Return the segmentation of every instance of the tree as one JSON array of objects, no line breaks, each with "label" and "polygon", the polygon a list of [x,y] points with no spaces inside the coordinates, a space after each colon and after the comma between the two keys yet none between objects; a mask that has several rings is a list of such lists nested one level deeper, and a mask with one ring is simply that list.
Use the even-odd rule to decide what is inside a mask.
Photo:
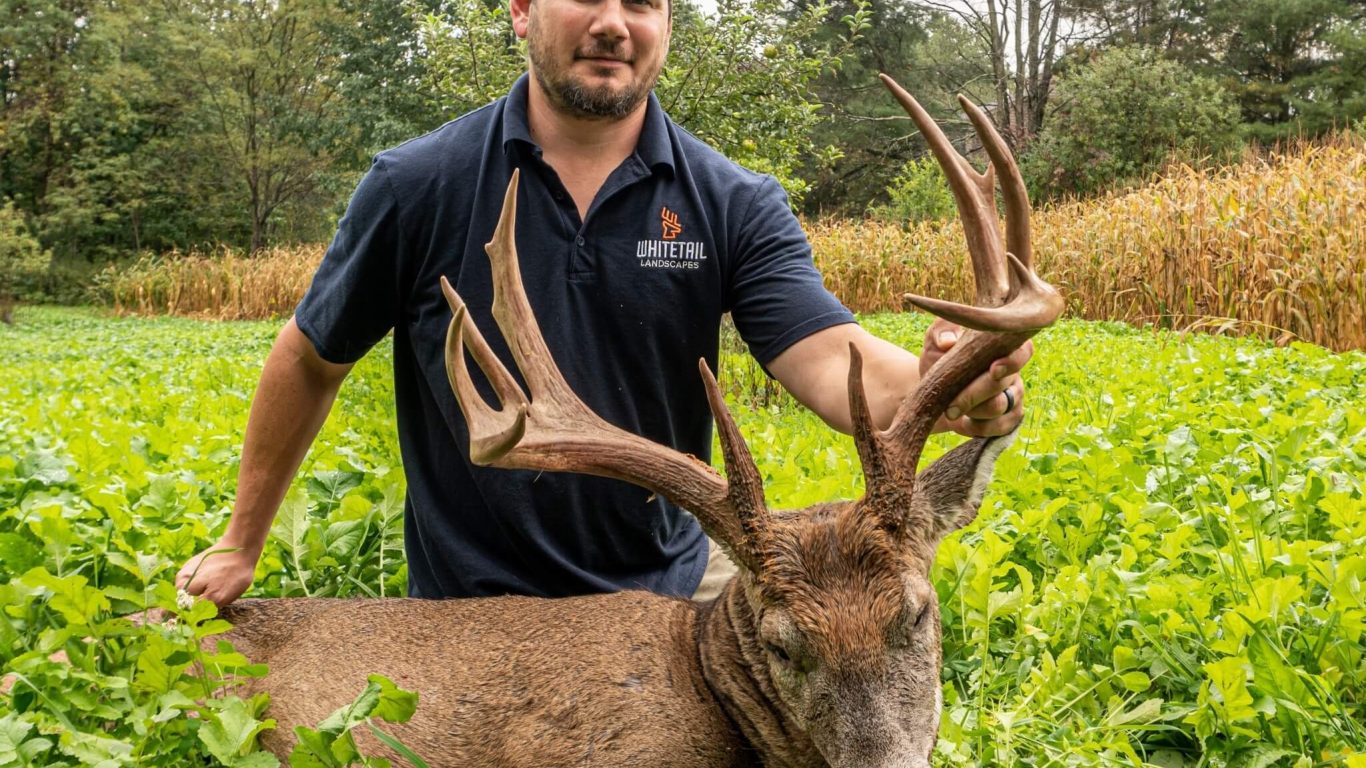
[{"label": "tree", "polygon": [[1163,56],[1193,67],[1208,65],[1212,61],[1211,54],[1218,31],[1210,26],[1208,19],[1210,0],[1073,0],[1073,14],[1098,31],[1095,44],[1100,47],[1138,45],[1161,51]]},{"label": "tree", "polygon": [[[437,9],[440,0],[338,0],[339,13],[326,24],[325,33],[337,50],[344,52],[333,75],[337,84],[339,108],[347,114],[343,119],[357,130],[357,141],[350,146],[351,157],[341,153],[338,159],[351,169],[362,172],[375,153],[432,129],[440,122],[441,114],[433,105],[425,87],[427,62],[420,49],[421,18]],[[343,194],[349,194],[352,185],[348,184]]]},{"label": "tree", "polygon": [[1088,23],[1100,30],[1103,45],[1138,43],[1158,48],[1164,56],[1221,81],[1237,100],[1249,135],[1269,140],[1294,133],[1318,134],[1366,115],[1366,45],[1366,5],[1358,0],[1074,0]]},{"label": "tree", "polygon": [[67,59],[78,47],[82,34],[78,21],[88,15],[86,3],[60,0],[34,0],[28,3],[5,3],[0,6],[0,119],[6,129],[0,133],[0,194],[9,197],[22,209],[38,215],[45,210],[47,194],[62,162],[61,136],[56,126],[72,92],[73,73]]},{"label": "tree", "polygon": [[[1221,0],[1213,4],[1209,21],[1214,27],[1230,30],[1223,45],[1220,68],[1241,107],[1244,121],[1250,125],[1252,135],[1262,138],[1275,138],[1296,132],[1320,133],[1332,127],[1336,108],[1355,90],[1358,98],[1366,82],[1358,76],[1343,83],[1342,61],[1344,52],[1340,46],[1360,50],[1359,38],[1349,33],[1353,28],[1360,33],[1360,12],[1353,25],[1351,3],[1343,0]],[[1360,58],[1354,72],[1360,75]]]},{"label": "tree", "polygon": [[92,5],[82,22],[79,47],[64,62],[72,75],[70,96],[53,123],[61,138],[62,158],[42,205],[38,225],[42,237],[62,258],[100,262],[126,251],[158,244],[158,235],[169,227],[180,228],[180,218],[190,214],[191,200],[172,195],[163,183],[176,169],[164,165],[164,143],[175,135],[188,100],[184,89],[161,74],[166,69],[165,11],[155,2],[104,2]]},{"label": "tree", "polygon": [[1316,71],[1302,78],[1303,92],[1292,98],[1292,107],[1302,116],[1305,127],[1311,133],[1320,133],[1332,127],[1343,127],[1366,122],[1366,7],[1361,7],[1347,17],[1338,19],[1322,39],[1326,48],[1333,52],[1332,58]]},{"label": "tree", "polygon": [[249,248],[254,253],[271,240],[282,223],[282,216],[292,205],[297,209],[291,233],[297,239],[316,239],[325,235],[326,219],[317,212],[329,207],[327,176],[355,143],[359,132],[339,105],[339,67],[345,53],[327,33],[344,22],[342,9],[332,0],[199,0],[183,4],[182,45],[197,52],[185,57],[181,72],[198,87],[198,139],[204,153],[237,181],[249,226]]},{"label": "tree", "polygon": [[1232,99],[1217,82],[1161,57],[1152,48],[1128,47],[1108,50],[1060,78],[1055,96],[1057,110],[1023,160],[1023,170],[1036,195],[1087,194],[1122,182],[1139,180],[1158,169],[1174,153],[1186,157],[1227,151],[1238,143],[1238,113]]},{"label": "tree", "polygon": [[[921,136],[878,80],[879,73],[887,73],[912,89],[915,96],[957,144],[972,134],[956,102],[956,94],[965,93],[978,102],[992,98],[980,78],[987,55],[978,38],[949,15],[922,11],[904,0],[873,0],[868,7],[872,17],[858,44],[842,56],[840,67],[826,69],[812,87],[822,103],[822,121],[814,129],[816,143],[838,147],[841,157],[831,164],[808,163],[802,170],[813,186],[803,205],[809,214],[834,213],[861,215],[872,207],[885,211],[907,209],[903,199],[886,206],[889,190],[895,188],[904,199],[906,192],[905,178],[895,182],[897,175],[926,178],[911,167],[928,152]],[[826,38],[836,38],[843,33],[836,20],[853,8],[836,2],[821,34]],[[804,10],[812,2],[800,0],[793,7]]]},{"label": "tree", "polygon": [[420,55],[425,58],[424,83],[429,101],[438,113],[449,119],[482,106],[504,95],[525,68],[525,52],[512,31],[508,10],[504,4],[493,4],[478,0],[441,0],[434,11],[414,0],[405,0],[406,6],[419,24],[421,31]]},{"label": "tree", "polygon": [[[807,184],[797,173],[803,158],[830,159],[833,150],[815,143],[811,130],[822,118],[811,86],[820,73],[838,65],[869,21],[864,2],[842,22],[846,32],[838,39],[821,41],[817,34],[831,9],[823,3],[791,18],[784,15],[784,0],[721,0],[715,18],[704,17],[685,0],[674,0],[672,48],[655,92],[665,110],[678,123],[737,162],[757,171],[775,174],[796,201],[806,192]],[[487,5],[482,0],[446,0],[438,14],[424,16],[422,45],[428,59],[429,84],[450,117],[482,105],[504,94],[526,66],[523,52],[511,34],[504,7]]]},{"label": "tree", "polygon": [[174,161],[174,146],[183,139],[184,110],[193,98],[183,83],[173,77],[170,22],[165,5],[155,0],[99,1],[83,3],[35,0],[0,6],[0,195],[7,196],[29,217],[35,233],[60,259],[96,262],[130,250],[167,245],[190,227],[185,219],[201,220],[212,207],[202,195],[184,194],[177,188],[186,166]]},{"label": "tree", "polygon": [[1056,67],[1062,54],[1091,37],[1075,22],[1073,6],[1066,0],[915,0],[915,5],[941,13],[957,20],[976,36],[987,57],[981,75],[990,85],[989,112],[997,129],[1012,148],[1018,150],[1026,146],[1043,126]]}]

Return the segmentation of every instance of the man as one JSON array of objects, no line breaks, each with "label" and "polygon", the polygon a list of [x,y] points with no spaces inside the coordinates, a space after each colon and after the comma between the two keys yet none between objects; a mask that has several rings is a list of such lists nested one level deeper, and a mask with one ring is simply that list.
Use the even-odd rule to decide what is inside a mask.
[{"label": "man", "polygon": [[[921,373],[954,343],[953,327],[938,322],[931,330],[923,359],[867,334],[822,286],[804,236],[775,180],[740,169],[667,120],[651,93],[669,47],[670,0],[509,0],[514,31],[529,44],[529,70],[507,97],[379,156],[356,192],[315,280],[266,361],[247,427],[234,512],[222,539],[181,568],[177,585],[222,605],[247,589],[278,506],[352,364],[392,329],[400,441],[408,482],[404,532],[412,596],[443,597],[520,594],[554,596],[635,588],[693,596],[709,561],[706,538],[689,515],[629,484],[586,476],[487,469],[469,464],[467,431],[445,377],[441,350],[450,313],[437,284],[441,274],[450,278],[500,356],[510,360],[489,315],[491,282],[483,245],[490,239],[512,171],[521,168],[517,238],[524,283],[546,339],[571,388],[607,421],[683,451],[707,456],[712,428],[695,365],[700,356],[715,366],[720,318],[728,310],[755,356],[791,393],[834,427],[850,430],[846,384],[849,342],[859,344],[873,417],[884,426]],[[1032,352],[1027,346],[999,362],[962,394],[941,426],[967,435],[1004,434],[1019,424],[1024,387],[1018,373]]]}]

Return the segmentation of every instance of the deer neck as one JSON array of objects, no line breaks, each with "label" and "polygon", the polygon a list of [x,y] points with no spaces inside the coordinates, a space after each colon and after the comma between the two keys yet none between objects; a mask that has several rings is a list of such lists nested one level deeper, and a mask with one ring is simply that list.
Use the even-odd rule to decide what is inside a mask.
[{"label": "deer neck", "polygon": [[699,649],[703,675],[724,711],[757,754],[762,765],[796,768],[811,768],[828,765],[805,732],[793,719],[779,701],[758,636],[754,615],[746,590],[747,574],[741,574],[732,579],[713,603],[704,608],[698,627]]}]

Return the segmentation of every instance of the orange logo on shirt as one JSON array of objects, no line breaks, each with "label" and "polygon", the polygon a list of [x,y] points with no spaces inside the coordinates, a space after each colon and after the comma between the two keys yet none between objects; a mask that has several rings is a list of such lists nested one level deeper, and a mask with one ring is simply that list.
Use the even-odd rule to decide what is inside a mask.
[{"label": "orange logo on shirt", "polygon": [[682,230],[681,224],[678,215],[665,207],[661,208],[662,239],[668,241],[674,240],[681,234]]}]

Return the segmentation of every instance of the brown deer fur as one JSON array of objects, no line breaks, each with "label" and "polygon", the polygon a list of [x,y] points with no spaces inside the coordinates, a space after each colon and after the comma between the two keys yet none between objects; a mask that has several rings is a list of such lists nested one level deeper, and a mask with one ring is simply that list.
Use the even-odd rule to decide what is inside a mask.
[{"label": "brown deer fur", "polygon": [[[916,475],[921,448],[935,422],[963,387],[1059,314],[1062,300],[1029,269],[1028,206],[1015,164],[981,112],[964,102],[1002,180],[1008,208],[1007,255],[996,227],[991,173],[978,174],[960,159],[910,96],[884,78],[935,149],[958,198],[978,282],[977,308],[913,297],[913,301],[971,328],[903,403],[887,431],[875,429],[864,401],[860,354],[850,349],[850,406],[867,489],[863,499],[786,512],[766,510],[758,472],[708,370],[701,365],[725,458],[727,479],[695,460],[604,424],[568,390],[542,340],[521,287],[514,240],[517,177],[509,187],[502,218],[488,250],[494,266],[494,313],[532,396],[528,396],[484,343],[459,296],[442,281],[454,314],[447,346],[447,370],[470,429],[473,460],[494,466],[589,472],[639,483],[685,506],[740,567],[739,574],[708,605],[636,592],[551,600],[512,597],[468,600],[275,600],[238,602],[222,612],[236,626],[227,638],[271,672],[249,686],[272,694],[271,714],[283,726],[262,739],[281,758],[288,754],[294,725],[314,725],[357,695],[373,672],[420,693],[417,715],[393,733],[434,766],[839,766],[849,768],[927,768],[940,716],[940,623],[929,571],[939,540],[974,517],[995,461],[1010,437],[968,440]],[[495,411],[472,389],[462,346],[488,375],[503,407]]]}]

